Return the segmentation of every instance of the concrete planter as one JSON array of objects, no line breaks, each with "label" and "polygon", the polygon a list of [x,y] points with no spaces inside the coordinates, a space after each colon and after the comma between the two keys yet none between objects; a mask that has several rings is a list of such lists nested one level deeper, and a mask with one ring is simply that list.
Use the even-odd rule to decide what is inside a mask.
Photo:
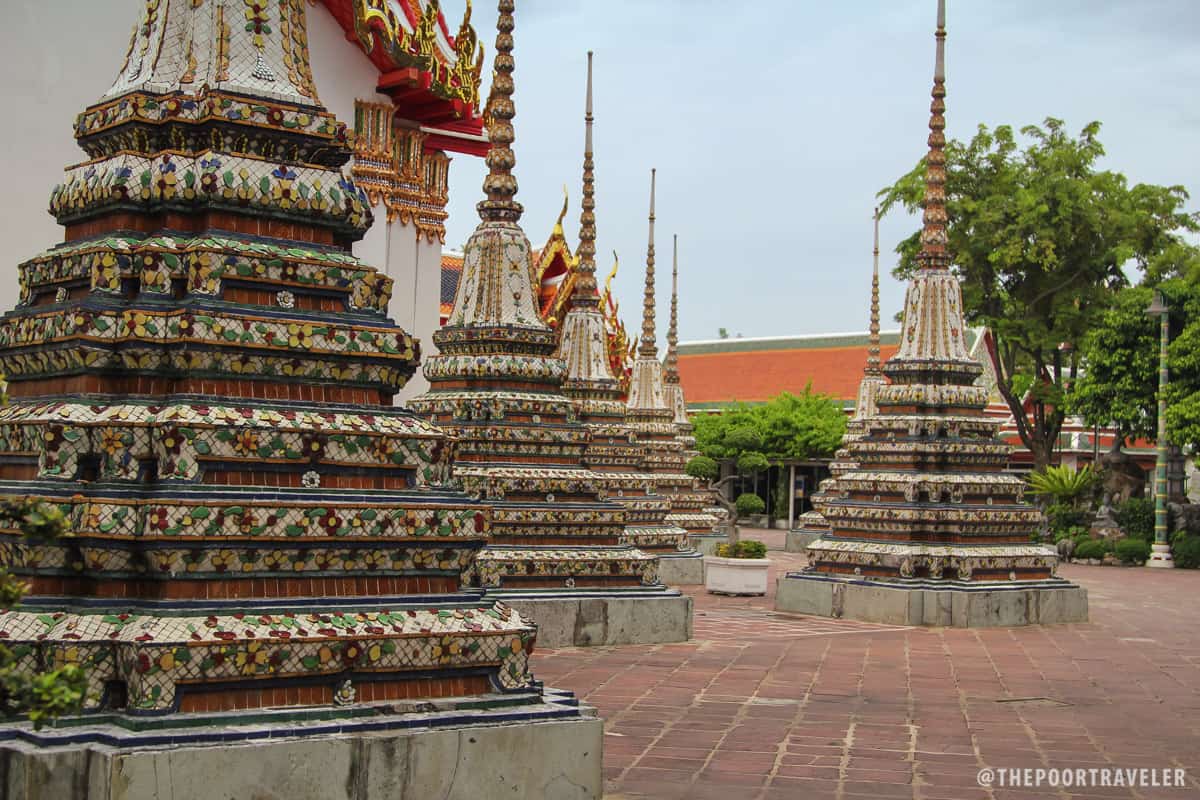
[{"label": "concrete planter", "polygon": [[705,565],[705,589],[711,593],[738,595],[765,595],[767,588],[768,570],[771,563],[769,559],[726,558],[707,555],[704,559]]}]

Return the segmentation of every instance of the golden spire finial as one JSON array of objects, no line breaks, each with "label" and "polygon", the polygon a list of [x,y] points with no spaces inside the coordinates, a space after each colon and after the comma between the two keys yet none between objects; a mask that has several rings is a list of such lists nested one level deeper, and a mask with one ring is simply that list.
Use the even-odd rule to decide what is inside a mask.
[{"label": "golden spire finial", "polygon": [[563,236],[564,232],[562,225],[569,206],[569,193],[567,185],[563,184],[563,204],[552,232]]},{"label": "golden spire finial", "polygon": [[937,27],[935,32],[936,52],[928,142],[929,150],[926,161],[923,225],[918,263],[921,268],[948,268],[950,259],[948,250],[947,215],[945,204],[945,95],[945,0],[938,0],[937,13]]},{"label": "golden spire finial", "polygon": [[664,380],[668,383],[679,383],[677,347],[678,340],[677,333],[677,299],[678,277],[678,235],[673,235],[673,244],[672,294],[671,295],[669,324],[666,338],[667,342],[667,350],[664,367]]},{"label": "golden spire finial", "polygon": [[515,137],[512,121],[515,116],[513,72],[516,66],[512,55],[515,0],[498,0],[497,32],[492,85],[488,111],[489,124],[488,133],[490,146],[486,158],[489,174],[484,178],[483,189],[487,197],[476,206],[483,221],[518,221],[524,208],[514,199],[518,189],[517,181],[512,171],[515,166],[515,155],[512,148]]},{"label": "golden spire finial", "polygon": [[879,267],[879,232],[880,210],[876,205],[874,215],[873,276],[872,280],[868,356],[865,374],[873,376],[880,375],[880,342]]},{"label": "golden spire finial", "polygon": [[641,339],[639,346],[639,355],[657,358],[655,326],[655,293],[654,284],[655,246],[654,242],[656,169],[651,169],[651,182],[649,216],[649,227],[643,307],[643,319]]},{"label": "golden spire finial", "polygon": [[615,316],[617,312],[617,302],[612,299],[612,279],[617,277],[617,270],[620,265],[620,258],[617,257],[617,251],[612,251],[612,272],[608,273],[608,277],[604,280],[604,297],[601,297],[601,302],[607,306]]},{"label": "golden spire finial", "polygon": [[592,51],[587,52],[587,74],[585,112],[585,141],[582,180],[582,191],[579,242],[578,248],[579,266],[572,299],[573,303],[591,304],[596,302],[595,259],[595,241],[596,237],[593,144],[593,130]]}]

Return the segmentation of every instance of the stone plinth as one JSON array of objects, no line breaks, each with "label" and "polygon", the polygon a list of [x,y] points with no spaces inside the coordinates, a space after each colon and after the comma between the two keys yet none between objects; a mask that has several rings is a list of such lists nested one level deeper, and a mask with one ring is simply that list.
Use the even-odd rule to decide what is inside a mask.
[{"label": "stone plinth", "polygon": [[602,797],[601,767],[603,724],[589,707],[580,707],[569,694],[546,691],[544,699],[532,695],[526,707],[489,710],[483,695],[469,708],[442,707],[405,715],[403,723],[385,710],[349,718],[297,720],[285,713],[263,713],[224,727],[213,723],[189,725],[188,715],[175,716],[170,727],[133,730],[104,723],[36,732],[26,726],[4,729],[9,738],[0,743],[0,790],[5,797],[45,800],[86,797],[90,800],[211,800],[215,798],[254,798],[258,800],[423,800],[434,797],[461,800],[502,796],[551,800],[592,800]]},{"label": "stone plinth", "polygon": [[613,590],[590,592],[582,590],[502,590],[490,593],[538,625],[537,644],[545,648],[670,643],[688,641],[692,634],[692,598],[672,589],[648,587],[644,589]]},{"label": "stone plinth", "polygon": [[697,551],[703,555],[715,555],[718,545],[728,543],[729,538],[727,534],[723,532],[712,532],[708,533],[690,533],[689,536],[693,546]]},{"label": "stone plinth", "polygon": [[704,582],[704,568],[703,555],[695,549],[690,550],[676,554],[659,554],[659,576],[661,581],[668,585],[696,585]]},{"label": "stone plinth", "polygon": [[801,529],[789,530],[785,536],[785,552],[802,553],[807,550],[808,545],[820,538],[823,532]]},{"label": "stone plinth", "polygon": [[870,581],[803,573],[790,573],[777,579],[776,609],[780,611],[890,624],[956,627],[993,627],[1080,622],[1088,621],[1087,590],[1064,580],[988,584],[941,581]]}]

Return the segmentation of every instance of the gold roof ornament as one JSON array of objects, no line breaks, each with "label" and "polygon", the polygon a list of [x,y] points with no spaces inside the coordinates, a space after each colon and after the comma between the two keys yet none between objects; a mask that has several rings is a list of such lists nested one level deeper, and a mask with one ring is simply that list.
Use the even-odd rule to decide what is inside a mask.
[{"label": "gold roof ornament", "polygon": [[[415,68],[429,74],[428,92],[441,99],[462,101],[475,111],[479,106],[484,50],[470,21],[473,7],[469,1],[456,36],[451,40],[444,24],[438,0],[351,0],[349,13],[334,12],[340,24],[355,36],[363,50],[381,71]],[[286,0],[298,4],[302,0]]]}]

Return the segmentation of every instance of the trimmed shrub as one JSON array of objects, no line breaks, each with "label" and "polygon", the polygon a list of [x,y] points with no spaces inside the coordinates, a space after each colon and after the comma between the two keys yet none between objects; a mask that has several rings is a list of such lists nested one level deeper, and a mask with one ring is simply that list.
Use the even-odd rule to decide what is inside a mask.
[{"label": "trimmed shrub", "polygon": [[1200,536],[1188,535],[1175,536],[1171,547],[1173,560],[1176,567],[1194,569],[1200,567]]},{"label": "trimmed shrub", "polygon": [[758,495],[751,493],[743,493],[736,498],[735,507],[739,517],[743,517],[756,514],[762,514],[765,510],[765,503]]},{"label": "trimmed shrub", "polygon": [[1099,539],[1089,539],[1077,545],[1074,555],[1075,559],[1101,559],[1108,553],[1108,548],[1105,542]]},{"label": "trimmed shrub", "polygon": [[759,559],[766,558],[767,548],[763,542],[755,540],[741,540],[735,543],[719,544],[716,551],[717,556],[725,558]]},{"label": "trimmed shrub", "polygon": [[715,480],[719,474],[719,465],[714,459],[701,455],[693,458],[687,462],[685,469],[686,473],[690,476],[710,481]]},{"label": "trimmed shrub", "polygon": [[1115,549],[1115,555],[1123,564],[1142,564],[1149,558],[1151,550],[1150,544],[1139,538],[1127,538],[1117,542]]},{"label": "trimmed shrub", "polygon": [[1114,508],[1114,517],[1121,529],[1127,536],[1149,542],[1153,541],[1155,516],[1154,502],[1147,498],[1130,498]]}]

